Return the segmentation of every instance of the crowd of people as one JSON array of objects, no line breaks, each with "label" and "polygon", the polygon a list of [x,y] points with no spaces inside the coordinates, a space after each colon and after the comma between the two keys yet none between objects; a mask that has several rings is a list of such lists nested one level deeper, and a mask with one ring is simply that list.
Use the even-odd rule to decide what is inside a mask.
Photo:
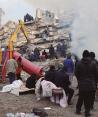
[{"label": "crowd of people", "polygon": [[62,58],[66,57],[66,55],[67,47],[65,43],[58,43],[56,47],[55,47],[51,44],[48,48],[41,51],[38,47],[35,47],[34,50],[32,50],[26,49],[25,55],[24,58],[25,56],[28,60],[33,61],[38,61],[43,60],[56,58],[56,59],[60,57],[64,57]]},{"label": "crowd of people", "polygon": [[66,94],[67,97],[68,95],[68,99],[67,101],[68,105],[72,104],[72,99],[74,92],[74,88],[73,90],[70,86],[72,82],[73,76],[74,75],[75,75],[77,79],[78,85],[77,87],[79,91],[78,98],[76,106],[76,114],[81,114],[81,108],[84,103],[85,113],[85,117],[90,117],[91,115],[90,111],[93,109],[94,109],[94,104],[96,91],[97,87],[98,77],[98,63],[96,59],[95,58],[95,53],[93,52],[89,52],[88,50],[84,50],[82,56],[81,60],[77,61],[77,59],[75,63],[74,63],[71,57],[71,54],[68,54],[64,61],[63,66],[64,67],[60,70],[59,71],[55,69],[55,66],[51,65],[49,71],[46,72],[45,76],[45,80],[49,81],[56,85],[58,87],[62,87],[64,90]]},{"label": "crowd of people", "polygon": [[[91,116],[90,111],[95,108],[94,107],[95,96],[97,87],[98,77],[98,62],[95,58],[95,53],[93,52],[89,52],[88,50],[84,50],[82,56],[83,57],[79,60],[73,61],[72,56],[71,58],[71,53],[67,54],[63,62],[63,65],[61,69],[56,69],[54,65],[50,65],[49,69],[46,73],[45,71],[44,80],[48,81],[52,83],[57,87],[62,87],[60,88],[64,89],[65,93],[68,98],[67,101],[68,105],[71,105],[72,103],[72,98],[74,94],[74,90],[71,86],[73,80],[73,76],[75,75],[77,80],[78,85],[77,87],[79,91],[78,98],[76,106],[76,114],[81,114],[81,108],[84,103],[85,113],[85,117],[89,117]],[[16,69],[21,66],[22,66],[21,62],[21,58],[22,57],[18,58],[18,62],[17,63],[14,59],[10,59],[7,63],[7,72],[10,83],[12,83],[15,79],[15,73],[17,77],[17,79],[21,79],[20,76],[21,69],[19,72]],[[35,87],[36,89],[36,75],[32,74],[32,80],[31,77],[26,81],[30,84],[27,84],[27,87],[29,88],[33,87],[31,85],[32,83],[34,88]],[[51,44],[51,49],[49,49],[53,52],[52,48],[53,48]],[[53,57],[53,53],[51,53],[52,57],[51,55],[50,58]],[[65,55],[64,52],[63,54]],[[38,57],[37,55],[36,58]],[[45,54],[45,51],[44,52]]]}]

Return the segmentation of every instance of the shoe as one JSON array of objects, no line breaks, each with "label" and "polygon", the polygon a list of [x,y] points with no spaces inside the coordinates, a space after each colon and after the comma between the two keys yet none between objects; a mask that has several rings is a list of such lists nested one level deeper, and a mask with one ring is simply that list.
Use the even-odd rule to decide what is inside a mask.
[{"label": "shoe", "polygon": [[95,109],[93,108],[95,107],[91,106],[91,110]]},{"label": "shoe", "polygon": [[72,102],[71,101],[67,101],[68,105],[72,105]]},{"label": "shoe", "polygon": [[82,113],[80,111],[76,111],[76,114],[79,115]]},{"label": "shoe", "polygon": [[96,108],[92,108],[91,111],[92,112],[94,112],[98,110]]},{"label": "shoe", "polygon": [[85,117],[90,117],[91,115],[92,114],[89,113],[85,114]]},{"label": "shoe", "polygon": [[71,101],[69,104],[68,102],[68,105],[72,105]]}]

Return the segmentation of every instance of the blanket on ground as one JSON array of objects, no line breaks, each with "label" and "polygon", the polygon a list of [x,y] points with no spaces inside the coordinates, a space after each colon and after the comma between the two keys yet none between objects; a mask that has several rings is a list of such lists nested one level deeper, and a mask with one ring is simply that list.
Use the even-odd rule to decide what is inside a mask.
[{"label": "blanket on ground", "polygon": [[20,91],[25,91],[26,89],[26,91],[30,89],[26,88],[26,87],[22,81],[20,80],[16,80],[11,84],[7,85],[3,87],[1,92],[7,92],[13,94],[17,96],[19,96]]}]

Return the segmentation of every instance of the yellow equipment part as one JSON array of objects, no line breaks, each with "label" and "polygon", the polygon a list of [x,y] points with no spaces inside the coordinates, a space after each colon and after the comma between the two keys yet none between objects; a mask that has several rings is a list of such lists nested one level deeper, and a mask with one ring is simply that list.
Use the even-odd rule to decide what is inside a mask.
[{"label": "yellow equipment part", "polygon": [[8,46],[9,50],[9,54],[10,60],[13,56],[13,49],[14,51],[13,41],[9,41],[9,45]]},{"label": "yellow equipment part", "polygon": [[0,47],[0,65],[2,61],[2,49]]},{"label": "yellow equipment part", "polygon": [[24,26],[24,22],[21,20],[19,20],[19,24],[16,29],[15,32],[14,32],[9,40],[10,41],[16,42],[17,37],[17,33],[21,30],[22,31],[24,35],[27,40],[28,43],[28,35],[26,27]]},{"label": "yellow equipment part", "polygon": [[24,22],[21,20],[19,20],[19,24],[16,29],[14,33],[12,34],[10,40],[9,38],[8,46],[10,54],[10,59],[11,59],[13,55],[13,52],[14,48],[13,43],[16,42],[17,38],[17,33],[21,30],[23,33],[27,41],[27,43],[29,43],[28,36],[28,32],[25,30],[27,30],[25,26],[24,27]]}]

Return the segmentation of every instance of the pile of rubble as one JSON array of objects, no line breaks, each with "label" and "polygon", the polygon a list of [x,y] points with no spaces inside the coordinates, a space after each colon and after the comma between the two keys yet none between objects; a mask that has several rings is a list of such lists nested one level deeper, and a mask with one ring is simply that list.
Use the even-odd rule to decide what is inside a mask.
[{"label": "pile of rubble", "polygon": [[[70,43],[71,39],[70,34],[70,28],[72,27],[70,27],[72,19],[72,17],[70,17],[70,20],[66,18],[64,22],[60,19],[56,17],[54,13],[51,12],[46,10],[47,11],[45,11],[38,9],[37,8],[35,20],[34,18],[33,21],[29,22],[25,22],[25,25],[28,32],[28,39],[30,40],[30,44],[32,45],[36,45],[42,49],[48,48],[50,44],[53,44],[55,48],[55,46],[56,46],[58,42],[64,41],[66,43],[67,47],[70,47]],[[12,34],[15,30],[18,25],[17,23],[10,21],[8,23],[3,26],[2,27],[0,30],[0,38],[2,45],[6,45]],[[24,34],[20,31],[17,34],[17,43],[16,41],[15,46],[20,46],[24,45],[27,41],[25,38]],[[62,21],[64,24],[65,25],[62,25]],[[69,24],[68,22],[69,20]]]}]

